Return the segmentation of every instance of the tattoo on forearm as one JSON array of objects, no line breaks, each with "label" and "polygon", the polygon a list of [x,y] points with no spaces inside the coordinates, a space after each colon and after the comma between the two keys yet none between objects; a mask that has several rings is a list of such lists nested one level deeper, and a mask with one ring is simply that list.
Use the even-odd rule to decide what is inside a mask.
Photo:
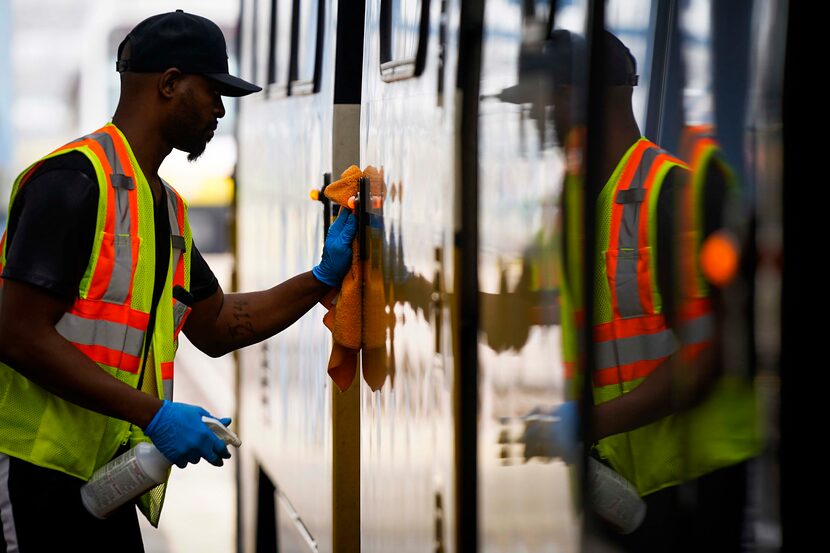
[{"label": "tattoo on forearm", "polygon": [[255,331],[250,315],[247,310],[247,301],[240,299],[233,301],[232,312],[233,322],[228,323],[228,335],[232,338],[238,338],[248,334],[253,334]]}]

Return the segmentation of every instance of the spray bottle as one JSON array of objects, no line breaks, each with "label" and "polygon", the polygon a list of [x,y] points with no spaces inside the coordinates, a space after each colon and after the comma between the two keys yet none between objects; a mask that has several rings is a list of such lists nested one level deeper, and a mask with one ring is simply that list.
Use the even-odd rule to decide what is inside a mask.
[{"label": "spray bottle", "polygon": [[[133,448],[96,470],[88,482],[81,487],[81,499],[86,509],[96,518],[104,519],[117,508],[143,494],[165,481],[172,464],[154,445],[142,441]],[[202,420],[217,436],[228,444],[238,448],[241,444],[239,438],[219,421],[203,415]]]},{"label": "spray bottle", "polygon": [[620,474],[597,460],[589,456],[588,475],[589,480],[588,485],[589,503],[597,515],[613,527],[621,534],[628,534],[636,530],[643,521],[646,514],[646,504],[632,484]]},{"label": "spray bottle", "polygon": [[[626,478],[593,457],[588,456],[588,503],[596,514],[621,534],[627,534],[636,530],[643,521],[646,514],[646,505],[636,489]],[[522,418],[525,425],[524,431],[519,439],[525,446],[525,457],[561,458],[566,464],[571,465],[578,461],[582,448],[573,439],[566,438],[575,432],[568,422],[562,418],[560,407],[547,413],[537,409]]]}]

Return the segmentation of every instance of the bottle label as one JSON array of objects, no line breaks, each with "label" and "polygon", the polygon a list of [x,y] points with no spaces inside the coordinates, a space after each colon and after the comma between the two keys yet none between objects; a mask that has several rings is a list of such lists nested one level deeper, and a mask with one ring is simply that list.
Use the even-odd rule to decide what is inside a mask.
[{"label": "bottle label", "polygon": [[632,484],[618,473],[593,459],[589,459],[589,491],[591,503],[596,513],[614,527],[620,533],[625,534],[633,532],[642,522],[645,516],[646,505]]},{"label": "bottle label", "polygon": [[150,488],[156,485],[155,481],[143,470],[133,449],[115,459],[97,470],[88,483],[83,486],[82,491],[84,502],[93,514],[97,516],[105,516],[116,508]]}]

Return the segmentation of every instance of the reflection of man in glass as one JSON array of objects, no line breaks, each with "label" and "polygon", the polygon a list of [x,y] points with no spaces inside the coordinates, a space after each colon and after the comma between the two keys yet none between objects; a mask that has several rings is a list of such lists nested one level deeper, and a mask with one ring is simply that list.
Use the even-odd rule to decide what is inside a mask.
[{"label": "reflection of man in glass", "polygon": [[[697,535],[697,546],[711,544],[729,548],[740,543],[745,493],[744,463],[757,449],[751,408],[734,389],[741,384],[724,377],[719,359],[715,315],[709,296],[683,285],[696,277],[682,272],[697,271],[697,252],[688,236],[694,232],[685,190],[689,172],[685,164],[640,135],[630,102],[637,80],[635,59],[618,38],[606,32],[597,43],[603,48],[604,128],[598,172],[605,181],[596,200],[597,236],[596,258],[583,270],[594,270],[594,326],[591,330],[596,363],[590,376],[593,390],[593,435],[588,437],[592,453],[632,483],[649,505],[643,526],[627,536],[608,535],[626,549],[634,551],[684,551]],[[578,201],[569,203],[566,184],[564,217],[562,311],[565,352],[576,351],[576,330],[582,318],[579,288],[581,266],[580,213]],[[560,144],[567,148],[578,135],[575,100],[585,95],[573,71],[565,72],[553,65],[553,116]],[[575,407],[565,404],[552,412],[559,423],[552,426],[547,438],[565,459],[575,458]],[[572,63],[582,46],[578,36],[558,30],[550,37],[551,63]]]}]

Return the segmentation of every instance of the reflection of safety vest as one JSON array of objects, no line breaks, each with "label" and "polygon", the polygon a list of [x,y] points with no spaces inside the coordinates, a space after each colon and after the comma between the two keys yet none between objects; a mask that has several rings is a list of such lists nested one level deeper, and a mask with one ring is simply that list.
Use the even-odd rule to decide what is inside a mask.
[{"label": "reflection of safety vest", "polygon": [[[109,374],[135,388],[139,385],[147,328],[149,324],[155,274],[155,241],[154,206],[151,190],[124,136],[114,125],[109,124],[96,132],[63,146],[43,159],[76,151],[85,155],[94,167],[98,178],[99,196],[95,235],[91,255],[74,304],[57,323],[55,330]],[[6,365],[0,365],[0,451],[40,466],[58,470],[85,480],[98,468],[110,460],[121,444],[148,440],[139,429],[124,421],[95,413],[54,396]],[[160,398],[172,399],[173,361],[177,345],[177,338],[190,308],[172,297],[174,287],[190,288],[191,234],[184,200],[165,183],[171,232],[171,252],[165,284],[159,301],[141,389]],[[164,492],[163,485],[142,497],[140,505],[150,521],[157,524]],[[39,167],[42,160],[24,171],[14,183],[11,204],[20,189]],[[0,272],[6,262],[6,241],[4,233],[0,247]]]},{"label": "reflection of safety vest", "polygon": [[683,201],[685,202],[683,213],[690,219],[683,225],[690,231],[689,240],[683,244],[689,248],[682,258],[684,275],[693,276],[685,282],[684,294],[691,297],[708,296],[709,289],[708,284],[701,271],[694,264],[701,248],[704,229],[704,198],[706,177],[712,164],[716,164],[723,175],[730,195],[737,194],[737,184],[731,171],[720,157],[720,147],[715,138],[714,129],[711,125],[694,125],[685,128],[681,140],[680,154],[691,169],[691,174]]},{"label": "reflection of safety vest", "polygon": [[[674,167],[685,167],[681,162],[645,139],[639,139],[624,156],[600,195],[597,205],[599,251],[602,255],[596,259],[594,344],[596,351],[596,370],[592,373],[594,401],[598,404],[617,398],[639,386],[656,368],[677,352],[686,363],[695,363],[695,357],[712,339],[714,323],[708,298],[701,294],[689,298],[685,293],[678,308],[678,322],[682,345],[673,331],[667,327],[656,277],[656,212],[660,190],[667,174]],[[721,420],[708,413],[730,410],[713,394],[701,405],[685,413],[669,416],[632,431],[605,438],[598,443],[599,452],[614,468],[635,485],[641,494],[647,494],[744,459],[752,454],[745,442],[708,425]],[[680,385],[684,374],[682,370],[675,377],[675,384]]]}]

